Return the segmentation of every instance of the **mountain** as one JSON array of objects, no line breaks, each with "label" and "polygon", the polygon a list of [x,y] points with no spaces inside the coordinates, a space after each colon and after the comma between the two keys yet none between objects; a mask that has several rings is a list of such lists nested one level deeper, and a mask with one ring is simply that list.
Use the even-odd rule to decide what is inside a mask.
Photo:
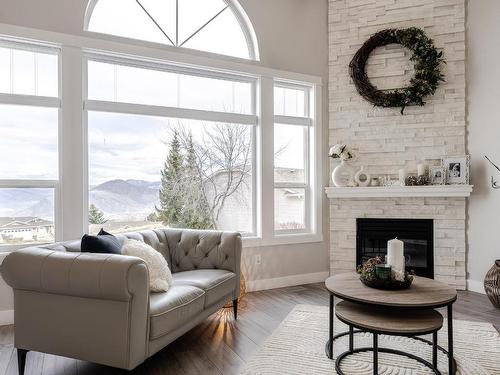
[{"label": "mountain", "polygon": [[[155,205],[159,205],[159,194],[160,182],[154,182],[139,180],[111,180],[90,188],[89,193],[89,204],[93,204],[103,211],[106,217],[110,219],[128,219],[141,220],[154,211]],[[37,189],[20,188],[16,189],[0,189],[0,217],[34,216],[53,220],[54,202],[52,189]]]},{"label": "mountain", "polygon": [[103,211],[108,218],[132,219],[144,219],[148,214],[152,213],[159,202],[159,194],[160,182],[151,182],[140,180],[111,180],[91,188],[89,192],[89,204],[93,204]]},{"label": "mountain", "polygon": [[52,189],[30,188],[10,188],[8,189],[0,189],[0,217],[10,217],[35,216],[49,220],[53,220],[54,212],[54,198]]}]

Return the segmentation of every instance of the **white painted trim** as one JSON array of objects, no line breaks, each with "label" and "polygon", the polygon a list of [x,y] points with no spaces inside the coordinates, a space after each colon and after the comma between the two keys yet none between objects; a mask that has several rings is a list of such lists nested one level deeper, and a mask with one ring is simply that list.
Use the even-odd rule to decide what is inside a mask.
[{"label": "white painted trim", "polygon": [[467,281],[467,290],[470,291],[480,293],[482,294],[486,294],[484,288],[484,286],[483,282],[469,279]]},{"label": "white painted trim", "polygon": [[277,232],[272,235],[264,238],[258,237],[243,237],[243,247],[246,248],[263,247],[285,245],[301,244],[321,242],[324,240],[322,234],[308,233],[281,233]]},{"label": "white painted trim", "polygon": [[10,325],[14,324],[14,310],[2,310],[4,311],[0,311],[0,326]]},{"label": "white painted trim", "polygon": [[13,105],[18,105],[33,106],[42,107],[57,108],[61,107],[61,100],[56,97],[50,97],[30,95],[8,94],[0,93],[0,103],[4,104]]},{"label": "white painted trim", "polygon": [[136,114],[174,118],[178,118],[209,121],[253,125],[257,125],[257,116],[251,115],[223,112],[210,111],[160,106],[137,104],[92,100],[86,100],[84,107],[86,111],[96,111],[131,114]]},{"label": "white painted trim", "polygon": [[287,287],[314,283],[323,282],[329,277],[329,272],[318,272],[316,273],[300,274],[268,279],[254,280],[246,282],[246,288],[247,292],[250,292],[264,290]]},{"label": "white painted trim", "polygon": [[375,198],[398,197],[469,197],[473,189],[473,185],[437,185],[433,186],[403,186],[381,187],[329,187],[325,188],[326,193],[328,198]]},{"label": "white painted trim", "polygon": [[302,117],[291,116],[279,115],[275,115],[274,118],[274,122],[278,124],[292,125],[305,126],[312,126],[314,121],[310,118]]},{"label": "white painted trim", "polygon": [[249,74],[259,76],[274,77],[278,79],[292,81],[298,83],[322,85],[322,78],[317,76],[279,70],[262,66],[256,61],[238,59],[204,52],[178,48],[149,42],[111,36],[88,32],[81,35],[73,35],[0,23],[0,35],[9,38],[15,37],[25,39],[32,43],[42,40],[61,46],[70,46],[82,48],[86,50],[103,51],[110,53],[154,59],[164,62],[196,67],[208,67],[231,73]]},{"label": "white painted trim", "polygon": [[59,184],[59,180],[14,180],[4,179],[0,181],[0,188],[51,188],[56,189]]}]

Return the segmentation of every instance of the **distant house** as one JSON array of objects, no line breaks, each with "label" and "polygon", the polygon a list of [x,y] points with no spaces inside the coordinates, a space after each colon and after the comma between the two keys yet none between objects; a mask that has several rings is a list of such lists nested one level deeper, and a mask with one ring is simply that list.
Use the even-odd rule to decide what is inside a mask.
[{"label": "distant house", "polygon": [[54,222],[36,217],[0,217],[0,244],[19,244],[37,242],[48,242],[54,240]]},{"label": "distant house", "polygon": [[[236,193],[227,198],[217,223],[219,228],[223,228],[227,230],[236,230],[244,232],[252,230],[252,186],[251,175],[247,174],[241,186]],[[275,189],[275,229],[279,230],[304,229],[304,203],[305,193],[304,189],[285,188],[283,189]],[[297,183],[304,182],[304,169],[283,168],[275,167],[275,182]],[[217,186],[224,186],[227,179],[225,172],[218,172],[213,180],[215,180]],[[212,185],[206,184],[208,199],[213,199]]]}]

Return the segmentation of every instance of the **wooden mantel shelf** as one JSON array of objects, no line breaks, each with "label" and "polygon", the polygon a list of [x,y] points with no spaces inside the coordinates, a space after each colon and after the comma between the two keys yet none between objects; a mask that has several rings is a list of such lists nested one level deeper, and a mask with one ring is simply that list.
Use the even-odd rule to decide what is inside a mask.
[{"label": "wooden mantel shelf", "polygon": [[337,198],[386,198],[397,197],[469,197],[473,189],[473,185],[433,185],[431,186],[402,186],[380,187],[326,187],[325,190],[328,198],[332,199]]}]

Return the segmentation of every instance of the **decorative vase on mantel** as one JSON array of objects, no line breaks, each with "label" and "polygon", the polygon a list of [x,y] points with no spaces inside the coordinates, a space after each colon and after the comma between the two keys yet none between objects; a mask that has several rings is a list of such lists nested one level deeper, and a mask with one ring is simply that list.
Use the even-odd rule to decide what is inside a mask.
[{"label": "decorative vase on mantel", "polygon": [[348,161],[344,160],[341,160],[340,164],[333,170],[332,175],[332,181],[336,187],[345,187],[352,186],[353,184],[354,169],[349,165]]},{"label": "decorative vase on mantel", "polygon": [[485,277],[484,284],[484,288],[487,295],[491,302],[495,307],[500,309],[500,260],[496,260],[492,267],[487,273]]}]

